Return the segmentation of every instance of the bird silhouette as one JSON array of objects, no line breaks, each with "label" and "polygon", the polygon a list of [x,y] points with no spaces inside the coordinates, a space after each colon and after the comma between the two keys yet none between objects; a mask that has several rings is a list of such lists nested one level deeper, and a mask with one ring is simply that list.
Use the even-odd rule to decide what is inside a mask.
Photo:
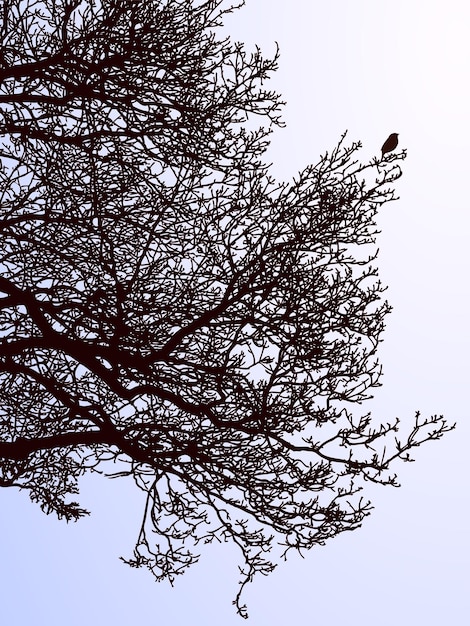
[{"label": "bird silhouette", "polygon": [[382,158],[387,153],[392,151],[397,147],[398,143],[398,133],[392,133],[387,139],[383,145],[381,150],[382,152]]},{"label": "bird silhouette", "polygon": [[89,297],[89,302],[95,304],[107,299],[107,295],[105,290],[101,287],[99,287],[99,288],[95,290],[93,294]]}]

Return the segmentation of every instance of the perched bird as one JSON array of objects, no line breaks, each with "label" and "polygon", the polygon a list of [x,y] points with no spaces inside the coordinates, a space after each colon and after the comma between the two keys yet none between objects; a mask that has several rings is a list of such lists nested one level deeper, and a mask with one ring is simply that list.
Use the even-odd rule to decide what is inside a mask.
[{"label": "perched bird", "polygon": [[383,145],[381,150],[382,152],[382,159],[386,152],[387,153],[392,151],[397,147],[398,143],[398,133],[392,133],[388,138]]},{"label": "perched bird", "polygon": [[101,287],[99,287],[99,288],[95,290],[93,294],[89,297],[89,302],[95,304],[101,302],[99,301],[107,300],[107,295],[105,290]]}]

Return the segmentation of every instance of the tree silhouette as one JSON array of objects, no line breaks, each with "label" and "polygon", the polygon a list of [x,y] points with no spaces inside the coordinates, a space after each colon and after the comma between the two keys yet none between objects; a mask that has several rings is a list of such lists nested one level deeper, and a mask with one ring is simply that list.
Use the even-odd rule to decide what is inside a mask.
[{"label": "tree silhouette", "polygon": [[357,494],[365,481],[396,485],[390,466],[395,459],[410,460],[409,450],[452,429],[441,417],[417,418],[411,432],[398,440],[398,423],[378,424],[360,406],[380,383],[381,368],[375,356],[389,308],[374,266],[377,209],[394,198],[393,184],[400,175],[404,151],[362,164],[355,158],[361,143],[345,144],[345,139],[289,183],[275,182],[262,158],[272,129],[280,123],[280,97],[262,86],[277,66],[277,53],[271,61],[217,35],[224,14],[238,8],[221,1],[155,0],[4,0],[2,18],[0,113],[1,151],[0,484],[28,490],[32,500],[69,521],[88,513],[67,497],[78,492],[77,481],[88,470],[131,476],[148,497],[131,566],[147,566],[158,579],[172,579],[197,560],[198,543],[231,540],[240,548],[244,562],[236,604],[239,614],[247,616],[239,594],[256,572],[270,573],[278,556],[268,559],[266,553],[280,545],[280,556],[310,548],[343,531],[356,529],[372,507]]}]

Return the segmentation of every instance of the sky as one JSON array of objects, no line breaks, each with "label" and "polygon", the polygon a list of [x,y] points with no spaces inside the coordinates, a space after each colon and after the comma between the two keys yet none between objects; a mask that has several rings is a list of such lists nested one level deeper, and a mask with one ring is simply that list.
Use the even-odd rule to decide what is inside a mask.
[{"label": "sky", "polygon": [[[294,555],[267,577],[258,579],[245,592],[252,626],[329,624],[355,626],[467,625],[470,609],[468,512],[470,499],[467,443],[470,435],[468,399],[470,337],[468,322],[470,298],[468,236],[470,224],[470,196],[466,189],[470,165],[469,78],[470,42],[468,35],[470,4],[454,0],[353,0],[247,0],[246,6],[231,16],[225,27],[236,40],[245,41],[249,50],[256,42],[268,57],[278,41],[281,50],[280,67],[269,86],[281,92],[286,103],[283,117],[287,127],[274,133],[268,155],[276,177],[287,180],[336,144],[345,129],[350,141],[361,140],[363,160],[379,154],[381,145],[391,132],[398,132],[400,145],[409,152],[396,190],[401,199],[382,208],[379,218],[380,278],[388,287],[387,298],[393,307],[379,353],[384,371],[381,387],[367,408],[386,423],[400,416],[404,431],[411,426],[417,409],[424,415],[443,414],[458,427],[441,441],[428,443],[415,453],[416,462],[398,467],[400,489],[372,487],[364,494],[372,499],[376,509],[359,530],[344,534],[307,553],[304,559]],[[0,491],[0,598],[3,623],[21,626],[33,623],[60,626],[150,624],[180,626],[234,626],[244,623],[230,603],[236,591],[238,554],[228,545],[209,547],[195,566],[171,586],[155,583],[148,571],[128,569],[117,557],[130,555],[138,530],[144,495],[129,482],[92,476],[82,481],[80,503],[92,511],[92,516],[69,526],[43,514],[24,493],[8,490]]]}]

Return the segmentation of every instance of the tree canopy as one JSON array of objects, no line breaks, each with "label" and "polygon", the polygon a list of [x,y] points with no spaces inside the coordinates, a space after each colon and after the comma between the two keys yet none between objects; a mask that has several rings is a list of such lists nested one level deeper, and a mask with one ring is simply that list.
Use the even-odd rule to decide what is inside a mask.
[{"label": "tree canopy", "polygon": [[0,485],[24,488],[44,511],[72,521],[88,513],[68,497],[78,492],[78,478],[89,470],[131,476],[148,497],[131,565],[148,567],[158,579],[172,580],[198,559],[199,543],[231,540],[242,554],[240,589],[235,600],[240,615],[247,616],[239,594],[257,572],[270,573],[281,555],[310,548],[360,524],[372,506],[358,494],[366,481],[397,485],[391,462],[411,459],[410,451],[425,441],[439,438],[451,428],[441,416],[416,417],[411,429],[403,434],[398,422],[381,424],[361,407],[381,381],[377,350],[389,308],[376,266],[377,210],[395,197],[394,187],[406,151],[392,152],[363,164],[357,159],[361,144],[342,137],[337,146],[288,182],[274,180],[263,158],[273,129],[280,124],[281,97],[264,87],[279,58],[267,59],[220,35],[224,14],[238,8],[220,0],[4,0],[0,57],[0,197]]}]

